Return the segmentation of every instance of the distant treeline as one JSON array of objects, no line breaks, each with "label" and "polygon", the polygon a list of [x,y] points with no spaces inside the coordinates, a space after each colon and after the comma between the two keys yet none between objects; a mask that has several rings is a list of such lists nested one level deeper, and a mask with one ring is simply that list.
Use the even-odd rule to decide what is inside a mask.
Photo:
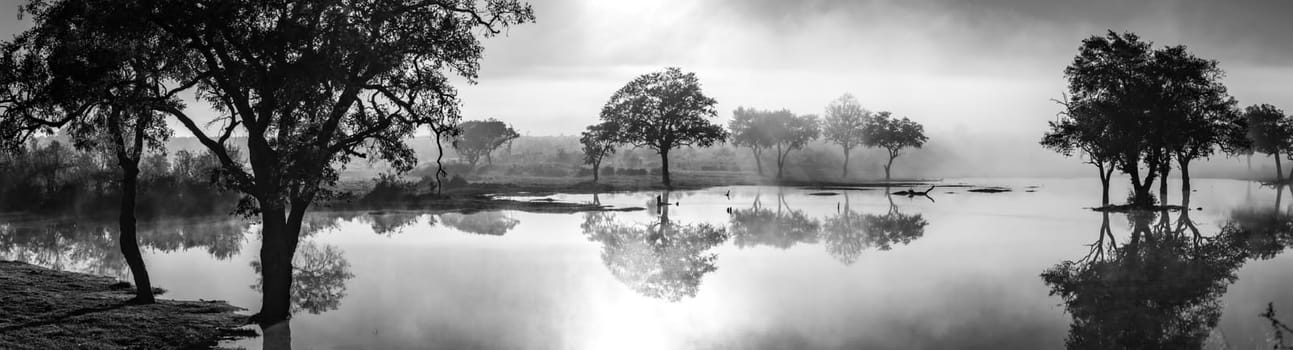
[{"label": "distant treeline", "polygon": [[[119,206],[121,169],[113,156],[105,152],[81,151],[57,140],[33,141],[17,152],[0,154],[0,212],[54,213],[84,215],[115,215]],[[219,190],[211,181],[211,173],[219,164],[213,157],[180,149],[171,155],[155,153],[145,156],[140,163],[140,175],[138,216],[147,217],[178,215],[226,214],[232,211],[238,199],[237,193]]]}]

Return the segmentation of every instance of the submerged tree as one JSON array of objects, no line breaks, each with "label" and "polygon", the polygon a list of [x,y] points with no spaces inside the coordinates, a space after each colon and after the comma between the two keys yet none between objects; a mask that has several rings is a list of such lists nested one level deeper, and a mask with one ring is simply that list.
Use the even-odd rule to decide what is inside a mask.
[{"label": "submerged tree", "polygon": [[[355,276],[351,271],[349,262],[345,258],[340,249],[331,245],[308,242],[302,245],[293,258],[293,281],[290,312],[294,314],[304,310],[312,315],[334,310],[340,306],[340,302],[346,295],[346,283]],[[263,292],[263,280],[259,279],[251,287],[254,291]],[[261,262],[253,260],[251,265],[258,274],[262,271]]]},{"label": "submerged tree", "polygon": [[891,177],[891,168],[895,159],[902,155],[903,148],[921,148],[928,139],[924,134],[922,125],[905,117],[900,119],[891,116],[891,112],[879,112],[876,116],[868,120],[863,129],[864,139],[864,144],[871,147],[879,147],[888,151],[888,160],[884,167],[887,182]]},{"label": "submerged tree", "polygon": [[[1076,133],[1092,133],[1096,135],[1075,135],[1070,141],[1082,143],[1097,140],[1104,143],[1101,156],[1111,155],[1117,168],[1131,177],[1133,192],[1132,204],[1141,207],[1152,205],[1151,189],[1156,179],[1166,177],[1174,162],[1180,166],[1185,183],[1182,189],[1188,191],[1188,167],[1191,160],[1209,157],[1219,146],[1228,146],[1239,120],[1233,110],[1234,101],[1220,82],[1222,74],[1215,61],[1194,57],[1182,45],[1153,49],[1151,44],[1130,33],[1120,34],[1111,31],[1104,36],[1093,36],[1083,41],[1078,54],[1064,72],[1069,84],[1070,105],[1093,109],[1081,111],[1092,115],[1078,115],[1085,120],[1070,130]],[[1166,196],[1166,183],[1159,182],[1161,194]]]},{"label": "submerged tree", "polygon": [[[1177,45],[1164,48],[1155,52],[1154,60],[1160,68],[1162,95],[1165,102],[1160,104],[1168,109],[1162,113],[1169,119],[1163,124],[1165,137],[1164,146],[1168,155],[1176,160],[1182,178],[1182,195],[1187,198],[1191,191],[1189,169],[1192,160],[1209,158],[1217,149],[1226,144],[1227,139],[1241,123],[1239,114],[1235,109],[1236,101],[1227,94],[1227,88],[1219,81],[1225,74],[1219,69],[1217,61],[1200,58],[1188,52],[1185,47]],[[1166,181],[1162,181],[1163,194],[1161,199],[1166,200]]]},{"label": "submerged tree", "polygon": [[1102,205],[1109,205],[1109,191],[1112,174],[1116,169],[1120,158],[1118,132],[1109,129],[1110,125],[1099,101],[1076,101],[1067,99],[1059,102],[1066,108],[1060,114],[1060,120],[1049,122],[1049,129],[1040,142],[1042,146],[1067,156],[1072,156],[1074,152],[1081,152],[1088,163],[1096,166],[1102,187]]},{"label": "submerged tree", "polygon": [[[214,4],[177,0],[143,1],[60,0],[56,4],[73,4],[88,16],[69,18],[59,23],[69,28],[94,28],[99,18],[131,18],[128,25],[84,31],[81,40],[97,40],[106,32],[117,31],[122,39],[134,37],[161,44],[161,52],[175,51],[185,61],[167,68],[170,73],[160,86],[173,86],[169,93],[194,92],[217,111],[214,133],[179,105],[161,107],[220,159],[225,184],[249,196],[243,203],[244,212],[261,214],[261,256],[264,293],[257,321],[266,326],[288,319],[294,254],[307,208],[318,198],[329,195],[328,186],[337,180],[337,169],[358,155],[384,159],[403,172],[411,168],[415,158],[405,142],[417,128],[458,120],[457,96],[447,74],[456,74],[474,83],[482,51],[478,36],[496,35],[509,26],[533,20],[532,8],[515,0],[424,2],[411,3],[380,0],[345,2],[310,1],[275,3],[237,0]],[[232,156],[230,138],[236,130],[245,143],[248,165]]]},{"label": "submerged tree", "polygon": [[492,166],[492,152],[502,146],[511,142],[520,136],[511,126],[492,118],[484,121],[475,120],[462,122],[458,127],[460,131],[452,143],[454,147],[468,162],[471,168],[475,169],[477,163],[483,156]]},{"label": "submerged tree", "polygon": [[603,122],[597,124],[588,126],[585,131],[581,133],[579,140],[581,144],[584,155],[584,163],[592,165],[594,184],[599,180],[600,168],[604,158],[614,153],[619,142],[619,134],[618,125],[607,122]]},{"label": "submerged tree", "polygon": [[1282,170],[1281,157],[1289,155],[1293,148],[1293,121],[1283,111],[1272,105],[1266,104],[1248,106],[1244,109],[1243,116],[1247,126],[1246,135],[1246,140],[1253,151],[1273,156],[1276,166],[1277,183],[1284,183],[1285,179]]},{"label": "submerged tree", "polygon": [[826,108],[822,128],[822,134],[829,141],[842,146],[844,162],[842,168],[842,177],[847,178],[851,149],[863,144],[865,140],[863,129],[870,121],[872,117],[871,112],[864,109],[852,94],[845,94],[829,104]]},{"label": "submerged tree", "polygon": [[660,154],[662,165],[662,181],[666,187],[671,186],[668,154],[675,148],[695,146],[707,147],[726,139],[728,133],[720,126],[713,123],[708,119],[717,117],[714,99],[703,94],[699,81],[694,73],[685,73],[676,67],[669,67],[662,71],[645,74],[636,78],[616,92],[602,109],[601,117],[604,122],[611,122],[620,126],[620,141],[639,147],[648,147]]}]

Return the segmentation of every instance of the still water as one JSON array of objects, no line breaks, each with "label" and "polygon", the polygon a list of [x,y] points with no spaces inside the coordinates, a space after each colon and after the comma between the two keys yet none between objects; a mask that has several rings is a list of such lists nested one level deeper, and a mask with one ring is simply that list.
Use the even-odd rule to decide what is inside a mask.
[{"label": "still water", "polygon": [[[358,212],[312,214],[296,258],[291,333],[222,344],[251,349],[289,341],[294,349],[862,349],[1270,348],[1274,329],[1261,314],[1271,302],[1285,322],[1293,319],[1293,255],[1282,253],[1293,240],[1287,193],[1246,181],[1194,180],[1189,212],[1106,214],[1084,209],[1099,203],[1099,183],[1093,179],[959,179],[945,182],[1005,186],[1013,192],[973,193],[964,187],[937,188],[927,197],[887,196],[882,190],[725,187],[694,191],[549,196],[543,198],[645,208],[641,211],[564,214],[495,211],[474,213]],[[259,308],[256,224],[224,218],[166,220],[144,224],[140,234],[153,283],[168,290],[164,297],[184,299],[221,299],[254,311]],[[59,269],[125,277],[129,273],[113,242],[112,225],[51,220],[0,224],[0,259],[19,260]],[[1169,203],[1180,203],[1178,184],[1173,183]],[[1127,191],[1115,185],[1113,196]]]}]

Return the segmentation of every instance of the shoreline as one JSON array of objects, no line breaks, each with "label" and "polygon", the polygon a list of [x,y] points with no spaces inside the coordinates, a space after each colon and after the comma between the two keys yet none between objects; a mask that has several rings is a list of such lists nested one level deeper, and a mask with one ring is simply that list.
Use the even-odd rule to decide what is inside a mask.
[{"label": "shoreline", "polygon": [[0,260],[0,316],[0,349],[53,349],[76,348],[112,349],[159,348],[207,348],[215,346],[219,341],[249,336],[248,331],[239,328],[246,324],[248,316],[235,313],[244,309],[216,300],[182,300],[158,299],[156,304],[140,305],[129,303],[134,295],[129,285],[108,277],[54,270],[22,262]]}]

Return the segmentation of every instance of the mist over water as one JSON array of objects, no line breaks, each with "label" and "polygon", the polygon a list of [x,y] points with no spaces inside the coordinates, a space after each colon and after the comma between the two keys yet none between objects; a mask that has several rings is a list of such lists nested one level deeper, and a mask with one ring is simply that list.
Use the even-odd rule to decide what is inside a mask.
[{"label": "mist over water", "polygon": [[[1190,212],[1107,214],[1081,209],[1099,204],[1092,179],[950,179],[945,185],[964,182],[1012,188],[1008,193],[974,193],[963,187],[938,187],[927,197],[888,196],[880,189],[828,190],[743,186],[692,191],[600,193],[595,200],[614,207],[642,207],[642,211],[553,214],[500,211],[437,214],[402,211],[312,213],[296,256],[291,329],[228,344],[254,349],[286,341],[296,348],[744,348],[1061,348],[1085,344],[1153,346],[1163,338],[1191,348],[1265,348],[1270,323],[1258,316],[1270,302],[1280,311],[1293,303],[1287,292],[1293,261],[1286,255],[1288,207],[1293,195],[1254,183],[1228,180],[1195,180]],[[258,308],[257,223],[218,219],[141,223],[141,244],[156,285],[168,289],[168,298],[221,299],[252,310]],[[73,220],[13,221],[0,225],[0,257],[66,270],[128,277],[107,229]],[[1113,278],[1115,290],[1080,280],[1090,272]],[[541,198],[578,202],[593,202],[593,194],[560,194]],[[1139,272],[1163,268],[1176,272],[1135,277]],[[1117,335],[1167,332],[1168,338]],[[1090,332],[1115,325],[1124,333]],[[1095,297],[1117,308],[1085,303]]]}]

